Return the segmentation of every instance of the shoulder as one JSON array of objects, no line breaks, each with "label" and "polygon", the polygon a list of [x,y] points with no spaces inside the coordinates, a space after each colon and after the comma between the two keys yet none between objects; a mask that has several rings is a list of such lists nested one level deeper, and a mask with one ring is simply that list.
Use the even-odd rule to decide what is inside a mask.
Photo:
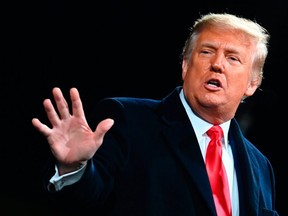
[{"label": "shoulder", "polygon": [[167,95],[166,95],[162,98],[157,99],[153,98],[130,97],[110,97],[100,100],[97,106],[111,106],[121,108],[134,108],[132,109],[139,108],[156,108],[161,105],[168,106],[172,106],[172,108],[175,104],[175,103],[179,104],[181,103],[179,95],[180,91],[182,87],[181,86],[177,86],[176,88]]},{"label": "shoulder", "polygon": [[138,110],[139,113],[140,109],[142,111],[154,109],[157,109],[161,102],[161,100],[152,99],[148,98],[144,98],[126,97],[109,97],[111,98],[106,98],[101,100],[96,106],[96,109],[100,109],[106,112],[126,112],[133,113],[133,112]]}]

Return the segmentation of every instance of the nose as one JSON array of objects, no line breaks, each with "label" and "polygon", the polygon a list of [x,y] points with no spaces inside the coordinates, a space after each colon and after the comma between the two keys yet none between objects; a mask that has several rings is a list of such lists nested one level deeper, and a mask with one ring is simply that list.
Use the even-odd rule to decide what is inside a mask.
[{"label": "nose", "polygon": [[219,64],[214,63],[212,64],[211,65],[211,71],[216,72],[222,72],[223,71],[223,67]]},{"label": "nose", "polygon": [[223,60],[222,56],[218,55],[215,55],[214,58],[211,59],[211,71],[216,72],[223,72],[224,67],[223,64]]}]

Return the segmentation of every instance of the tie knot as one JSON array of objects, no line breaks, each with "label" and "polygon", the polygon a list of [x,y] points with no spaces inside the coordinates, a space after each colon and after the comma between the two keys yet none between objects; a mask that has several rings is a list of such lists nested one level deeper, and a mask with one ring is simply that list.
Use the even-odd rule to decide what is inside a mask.
[{"label": "tie knot", "polygon": [[212,139],[216,139],[214,138],[218,139],[222,137],[223,137],[223,132],[222,128],[218,125],[215,125],[213,126],[207,131],[207,135]]}]

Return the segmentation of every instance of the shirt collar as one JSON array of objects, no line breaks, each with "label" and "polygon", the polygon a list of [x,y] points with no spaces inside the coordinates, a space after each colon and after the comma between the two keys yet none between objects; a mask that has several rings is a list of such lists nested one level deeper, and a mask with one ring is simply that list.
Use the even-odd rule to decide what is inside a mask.
[{"label": "shirt collar", "polygon": [[[196,135],[198,142],[204,136],[208,129],[212,127],[213,125],[205,121],[197,116],[193,111],[187,102],[185,97],[184,94],[183,89],[181,89],[180,94],[179,96],[188,116]],[[224,144],[226,148],[228,144],[228,133],[231,120],[228,121],[221,124],[220,125],[223,131],[224,135]]]}]

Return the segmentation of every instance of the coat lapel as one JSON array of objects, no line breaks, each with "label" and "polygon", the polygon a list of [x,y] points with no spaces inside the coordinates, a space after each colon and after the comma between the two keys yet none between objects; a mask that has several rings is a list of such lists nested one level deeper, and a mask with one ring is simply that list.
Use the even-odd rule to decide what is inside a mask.
[{"label": "coat lapel", "polygon": [[163,104],[162,109],[163,113],[162,118],[166,125],[163,128],[163,135],[166,139],[172,150],[175,154],[177,158],[181,163],[186,170],[191,179],[192,188],[193,186],[197,189],[205,201],[206,199],[207,206],[211,211],[212,214],[215,213],[215,209],[209,181],[204,162],[198,142],[194,131],[187,115],[179,97],[180,88],[178,88],[163,100]]},{"label": "coat lapel", "polygon": [[257,215],[259,199],[260,190],[258,186],[259,186],[259,176],[257,173],[257,167],[254,166],[253,159],[249,155],[249,150],[247,146],[246,142],[238,124],[234,118],[231,123],[229,134],[229,142],[231,146],[233,154],[234,160],[234,164],[236,171],[239,191],[240,211],[240,215]]}]

